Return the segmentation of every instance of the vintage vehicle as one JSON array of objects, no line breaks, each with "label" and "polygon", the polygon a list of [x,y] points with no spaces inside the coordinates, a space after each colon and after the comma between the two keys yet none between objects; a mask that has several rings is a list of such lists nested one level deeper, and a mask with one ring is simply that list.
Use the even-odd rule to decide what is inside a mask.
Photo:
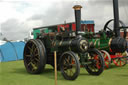
[{"label": "vintage vehicle", "polygon": [[[42,72],[44,69],[46,64],[49,64],[53,66],[54,68],[54,51],[58,52],[57,53],[57,66],[58,70],[60,67],[60,70],[65,79],[70,80],[75,80],[78,76],[80,72],[80,65],[84,67],[86,67],[85,68],[89,74],[94,75],[99,75],[103,72],[104,68],[104,59],[102,53],[98,49],[105,49],[108,51],[112,50],[112,53],[124,52],[127,48],[127,43],[125,39],[121,37],[120,36],[119,26],[118,9],[118,0],[113,0],[114,2],[114,15],[115,13],[114,22],[114,36],[110,37],[108,37],[107,33],[101,32],[99,33],[102,34],[102,37],[98,37],[96,36],[100,34],[95,34],[92,32],[86,32],[89,31],[85,29],[83,32],[81,29],[81,10],[82,6],[78,5],[76,5],[73,7],[75,10],[75,16],[76,30],[72,30],[71,27],[72,26],[69,26],[69,30],[67,30],[63,27],[59,27],[61,28],[59,30],[56,25],[55,27],[51,26],[49,26],[38,28],[36,28],[40,30],[40,32],[37,32],[35,38],[28,41],[25,46],[24,51],[24,64],[28,73],[34,74],[38,74]],[[108,32],[109,33],[112,31]]]},{"label": "vintage vehicle", "polygon": [[[114,20],[115,19],[112,19],[108,21],[105,25],[103,30],[102,30],[98,33],[96,34],[99,34],[100,38],[99,37],[99,41],[96,42],[101,44],[98,46],[99,45],[95,46],[103,53],[105,61],[105,67],[107,68],[111,66],[109,65],[113,62],[115,65],[120,67],[126,65],[127,63],[127,58],[128,54],[126,50],[125,49],[127,48],[126,35],[127,31],[126,33],[126,27],[124,23],[120,20],[119,21],[119,27],[120,25],[119,30],[118,40],[119,41],[115,42],[119,44],[118,47],[113,45],[113,48],[114,46],[115,50],[113,50],[109,47],[112,39],[113,39],[118,36],[115,35],[116,33],[113,28],[115,28],[108,25],[111,24],[112,24]],[[124,38],[125,40],[126,41],[120,40],[120,38]],[[122,46],[121,44],[122,42]],[[125,50],[122,50],[123,49]]]},{"label": "vintage vehicle", "polygon": [[104,59],[100,51],[97,49],[93,47],[90,47],[90,45],[88,41],[89,40],[85,38],[80,34],[78,32],[80,28],[81,24],[80,25],[81,17],[81,7],[80,5],[76,5],[73,7],[75,10],[76,29],[76,31],[64,31],[66,30],[62,27],[60,28],[60,32],[58,32],[56,27],[50,27],[46,29],[43,29],[47,27],[43,27],[40,30],[42,31],[39,33],[37,33],[37,35],[36,39],[32,39],[27,42],[24,49],[24,64],[28,73],[37,74],[41,73],[44,69],[46,64],[49,64],[53,66],[54,68],[54,51],[58,52],[57,53],[57,67],[61,69],[60,70],[65,79],[72,80],[76,79],[80,72],[80,64],[85,67],[89,74],[95,75],[99,75],[103,72],[104,68]]},{"label": "vintage vehicle", "polygon": [[[109,67],[111,62],[112,62],[117,66],[123,66],[127,64],[127,57],[128,55],[126,50],[127,48],[127,43],[126,38],[127,34],[126,29],[127,31],[128,26],[124,26],[126,25],[122,22],[124,21],[119,20],[118,4],[118,0],[113,0],[114,17],[114,19],[109,20],[105,25],[103,30],[102,30],[97,33],[85,32],[86,33],[82,35],[87,38],[89,41],[89,42],[93,44],[94,47],[100,50],[103,54],[105,61],[104,59],[105,63],[105,67],[107,68]],[[113,25],[111,28],[110,24]],[[88,35],[88,38],[87,37]]]}]

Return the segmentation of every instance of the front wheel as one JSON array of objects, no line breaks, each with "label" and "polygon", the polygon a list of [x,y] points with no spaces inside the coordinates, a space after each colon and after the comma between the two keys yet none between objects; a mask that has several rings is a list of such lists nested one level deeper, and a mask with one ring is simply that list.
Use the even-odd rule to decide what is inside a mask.
[{"label": "front wheel", "polygon": [[113,62],[117,67],[121,67],[126,65],[127,63],[127,58],[126,58],[128,55],[127,51],[123,52],[125,53],[118,53],[114,54],[118,57],[114,59],[113,58]]},{"label": "front wheel", "polygon": [[102,53],[104,58],[105,66],[106,69],[110,67],[111,62],[111,58],[109,53],[106,51],[105,50],[101,50],[101,54]]},{"label": "front wheel", "polygon": [[94,48],[92,50],[91,48],[88,52],[88,61],[92,63],[86,65],[85,67],[88,73],[92,75],[99,75],[103,72],[104,68],[104,59],[101,52],[98,50]]},{"label": "front wheel", "polygon": [[66,52],[64,52],[61,57],[60,60],[60,68],[61,72],[65,79],[70,80],[75,80],[78,76],[80,72],[80,66],[78,58],[78,56],[76,56],[76,54],[74,52],[70,51]]}]

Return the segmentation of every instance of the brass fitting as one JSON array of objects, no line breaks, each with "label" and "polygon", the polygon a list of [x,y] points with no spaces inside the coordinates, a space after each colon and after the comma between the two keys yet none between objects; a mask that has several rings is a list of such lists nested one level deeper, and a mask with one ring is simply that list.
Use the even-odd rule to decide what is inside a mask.
[{"label": "brass fitting", "polygon": [[73,9],[78,10],[79,10],[83,7],[80,5],[75,5],[73,8]]}]

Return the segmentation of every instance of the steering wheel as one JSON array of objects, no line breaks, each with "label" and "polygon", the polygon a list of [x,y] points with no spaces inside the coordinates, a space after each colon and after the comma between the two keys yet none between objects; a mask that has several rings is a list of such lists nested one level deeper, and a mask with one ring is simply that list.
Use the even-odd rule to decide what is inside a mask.
[{"label": "steering wheel", "polygon": [[[104,31],[107,33],[108,37],[111,37],[115,35],[114,29],[114,25],[113,22],[114,24],[114,19],[112,19],[108,21],[104,26]],[[122,27],[118,29],[121,29],[119,30],[123,29],[124,34],[123,37],[126,38],[126,28],[122,28],[124,27],[126,27],[124,23],[120,20],[119,21],[119,27]],[[111,25],[112,25],[112,26],[111,27]]]}]

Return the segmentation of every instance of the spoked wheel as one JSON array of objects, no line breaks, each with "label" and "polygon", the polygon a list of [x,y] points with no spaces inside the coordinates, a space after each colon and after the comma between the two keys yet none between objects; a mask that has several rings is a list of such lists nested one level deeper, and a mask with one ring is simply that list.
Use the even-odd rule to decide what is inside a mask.
[{"label": "spoked wheel", "polygon": [[[114,19],[112,19],[108,21],[104,26],[104,31],[106,31],[108,36],[109,37],[113,37],[115,35],[114,28]],[[120,32],[121,31],[125,32],[124,33],[122,37],[126,38],[126,29],[124,28],[123,27],[126,27],[124,23],[120,20],[119,19],[119,24],[121,28],[122,27],[121,29],[120,27]]]},{"label": "spoked wheel", "polygon": [[115,55],[117,56],[121,56],[123,57],[119,57],[118,59],[118,57],[115,59],[113,59],[113,62],[116,66],[121,67],[126,65],[127,63],[127,58],[123,56],[126,56],[128,55],[126,50],[124,53],[119,53]]},{"label": "spoked wheel", "polygon": [[24,64],[26,69],[28,73],[34,74],[38,74],[42,72],[44,69],[46,62],[46,51],[44,45],[41,40],[37,39],[37,40],[32,39],[28,41],[25,46],[24,51]]},{"label": "spoked wheel", "polygon": [[121,67],[126,65],[127,63],[127,62],[126,58],[116,58],[118,59],[114,59],[113,61],[116,66]]},{"label": "spoked wheel", "polygon": [[101,50],[101,52],[103,55],[105,64],[105,68],[109,68],[111,63],[111,58],[108,52],[104,50]]},{"label": "spoked wheel", "polygon": [[104,68],[104,59],[100,51],[94,48],[92,50],[91,48],[88,52],[88,61],[92,63],[90,65],[89,63],[86,67],[86,71],[87,70],[89,74],[94,75],[99,75],[103,72]]},{"label": "spoked wheel", "polygon": [[80,66],[78,58],[74,52],[70,51],[63,53],[60,59],[60,68],[61,72],[65,79],[70,80],[75,80],[78,76],[80,72]]}]

